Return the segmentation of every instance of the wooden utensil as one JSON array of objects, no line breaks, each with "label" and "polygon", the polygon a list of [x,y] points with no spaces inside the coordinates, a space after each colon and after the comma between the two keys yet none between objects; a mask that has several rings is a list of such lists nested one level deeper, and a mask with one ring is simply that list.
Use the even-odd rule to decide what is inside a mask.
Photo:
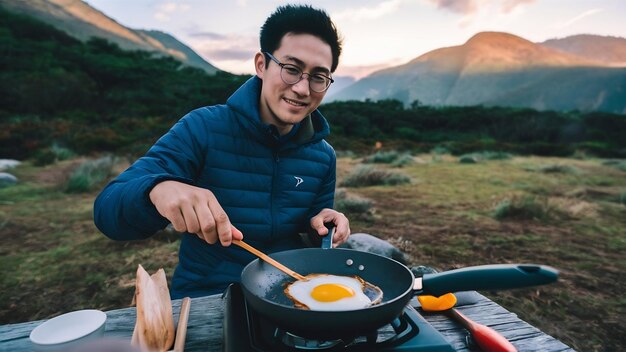
[{"label": "wooden utensil", "polygon": [[182,301],[176,333],[174,346],[172,352],[183,352],[185,344],[188,320],[189,316],[190,306],[191,301],[189,297],[185,297]]},{"label": "wooden utensil", "polygon": [[297,280],[306,280],[306,278],[283,265],[262,252],[253,247],[241,240],[232,239],[232,243],[246,250],[255,255],[264,261],[296,279]]}]

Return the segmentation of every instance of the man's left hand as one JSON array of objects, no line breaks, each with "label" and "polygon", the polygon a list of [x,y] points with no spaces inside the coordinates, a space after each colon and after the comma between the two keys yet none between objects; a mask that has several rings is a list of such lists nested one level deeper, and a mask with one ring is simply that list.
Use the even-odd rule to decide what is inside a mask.
[{"label": "man's left hand", "polygon": [[335,227],[335,231],[333,237],[333,247],[335,247],[347,241],[347,240],[350,235],[349,221],[345,215],[332,209],[325,208],[310,220],[310,225],[320,236],[324,236],[328,234],[328,230],[324,224],[327,223],[333,223]]}]

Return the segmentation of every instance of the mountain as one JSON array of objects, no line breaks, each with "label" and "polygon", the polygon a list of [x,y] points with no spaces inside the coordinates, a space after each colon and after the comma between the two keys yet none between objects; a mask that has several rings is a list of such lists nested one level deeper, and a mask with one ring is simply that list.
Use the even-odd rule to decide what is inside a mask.
[{"label": "mountain", "polygon": [[511,34],[498,32],[483,32],[475,35],[462,45],[437,49],[420,56],[406,64],[375,72],[332,96],[331,100],[397,99],[408,105],[415,101],[428,105],[443,106],[465,106],[472,105],[528,107],[540,110],[562,110],[601,111],[626,113],[626,68],[609,67],[602,62],[578,56],[535,43]]},{"label": "mountain", "polygon": [[347,87],[354,83],[356,80],[354,77],[350,76],[333,76],[334,81],[330,86],[326,95],[328,97],[332,96]]},{"label": "mountain", "polygon": [[608,65],[622,67],[626,67],[626,38],[583,34],[566,37],[561,39],[551,39],[538,44],[543,46],[555,49],[582,57],[604,63]]},{"label": "mountain", "polygon": [[0,5],[9,11],[33,17],[38,19],[66,32],[72,36],[82,41],[86,41],[92,37],[100,37],[116,44],[126,50],[141,50],[153,52],[163,56],[171,56],[186,65],[202,69],[211,75],[219,70],[203,59],[191,49],[170,35],[162,32],[130,29],[122,25],[80,0],[0,0]]}]

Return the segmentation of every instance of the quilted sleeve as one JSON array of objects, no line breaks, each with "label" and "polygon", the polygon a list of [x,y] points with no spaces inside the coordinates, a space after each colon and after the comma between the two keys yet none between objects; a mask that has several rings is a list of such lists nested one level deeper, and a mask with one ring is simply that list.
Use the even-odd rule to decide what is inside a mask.
[{"label": "quilted sleeve", "polygon": [[147,153],[116,178],[109,183],[97,197],[94,204],[94,221],[98,229],[111,239],[118,240],[133,240],[146,238],[165,227],[169,222],[159,214],[149,198],[149,193],[157,183],[167,180],[174,180],[192,184],[196,178],[203,161],[202,140],[206,138],[206,133],[201,132],[202,128],[201,119],[198,113],[192,112],[184,117],[153,145]]}]

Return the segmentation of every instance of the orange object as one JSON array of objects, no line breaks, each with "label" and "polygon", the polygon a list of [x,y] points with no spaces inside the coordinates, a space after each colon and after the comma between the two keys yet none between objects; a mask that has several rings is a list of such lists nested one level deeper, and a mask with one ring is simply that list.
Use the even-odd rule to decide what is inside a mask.
[{"label": "orange object", "polygon": [[448,293],[438,297],[427,295],[422,295],[417,297],[424,311],[442,311],[450,309],[456,304],[457,300],[455,295],[451,293]]}]

